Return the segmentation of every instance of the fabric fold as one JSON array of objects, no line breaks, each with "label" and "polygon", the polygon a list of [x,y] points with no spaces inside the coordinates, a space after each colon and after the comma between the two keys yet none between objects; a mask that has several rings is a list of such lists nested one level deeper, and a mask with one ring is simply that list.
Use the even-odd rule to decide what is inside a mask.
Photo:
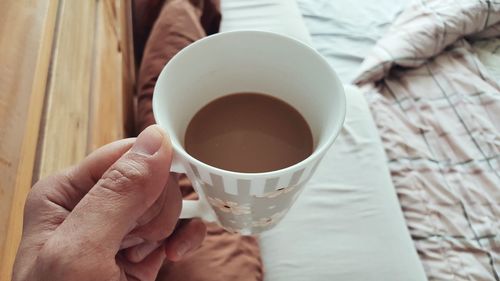
[{"label": "fabric fold", "polygon": [[382,79],[395,67],[414,68],[422,66],[425,62],[441,53],[456,42],[466,37],[479,38],[492,38],[500,35],[500,6],[498,2],[490,1],[465,0],[443,1],[426,1],[413,1],[396,20],[383,38],[379,40],[371,53],[366,57],[354,82],[359,84]]},{"label": "fabric fold", "polygon": [[404,11],[362,64],[362,69],[356,81],[363,88],[373,116],[379,130],[388,159],[389,168],[409,230],[429,280],[499,280],[500,254],[498,244],[500,234],[500,85],[481,63],[467,39],[500,35],[500,2],[469,0],[420,0],[415,2]]}]

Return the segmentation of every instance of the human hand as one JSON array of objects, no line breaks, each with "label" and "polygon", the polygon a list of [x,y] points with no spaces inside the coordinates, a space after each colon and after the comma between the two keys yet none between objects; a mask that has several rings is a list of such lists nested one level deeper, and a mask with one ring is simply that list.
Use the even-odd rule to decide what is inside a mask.
[{"label": "human hand", "polygon": [[182,198],[176,179],[168,174],[172,156],[171,146],[168,138],[158,126],[150,126],[136,139],[128,139],[115,142],[100,148],[74,167],[41,180],[34,185],[27,199],[24,212],[23,235],[14,266],[13,281],[36,280],[154,280],[162,264],[167,260],[176,261],[189,251],[197,248],[201,243],[205,234],[205,226],[200,220],[193,220],[178,224]]}]

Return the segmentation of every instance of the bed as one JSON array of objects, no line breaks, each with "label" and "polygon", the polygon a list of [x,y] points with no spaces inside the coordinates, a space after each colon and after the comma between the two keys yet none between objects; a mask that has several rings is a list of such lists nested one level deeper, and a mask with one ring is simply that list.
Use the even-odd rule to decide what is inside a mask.
[{"label": "bed", "polygon": [[[326,156],[302,195],[285,219],[274,229],[260,236],[260,242],[266,280],[426,280],[404,222],[390,178],[379,136],[362,93],[353,86],[347,85],[362,60],[359,50],[350,55],[335,52],[327,45],[333,43],[314,36],[314,30],[311,26],[313,42],[295,4],[289,1],[254,1],[250,3],[243,1],[222,1],[223,19],[220,32],[250,28],[284,33],[310,44],[324,46],[317,49],[325,55],[346,84],[346,92],[348,106],[345,127],[335,144]],[[312,14],[315,9],[323,14],[329,3],[301,3],[302,11],[313,25],[317,23]],[[365,41],[358,47],[367,49],[376,41]],[[351,50],[338,48],[339,52]],[[316,28],[326,30],[320,24]],[[349,38],[343,44],[348,44]],[[358,53],[357,58],[351,58]]]},{"label": "bed", "polygon": [[[143,79],[139,79],[139,112],[146,124],[155,123],[148,107],[157,73],[177,51],[207,34],[245,29],[264,30],[285,34],[312,46],[325,56],[345,84],[347,100],[347,114],[344,128],[295,205],[277,227],[259,236],[261,256],[253,255],[251,266],[229,266],[227,262],[238,260],[233,255],[221,264],[227,274],[237,275],[243,280],[262,280],[261,257],[265,280],[498,280],[500,196],[499,155],[500,87],[498,83],[498,37],[500,30],[500,3],[492,1],[456,0],[395,0],[351,2],[347,1],[231,0],[221,1],[222,22],[216,1],[177,1],[167,2],[148,42],[152,42],[145,57],[157,62],[144,64]],[[202,245],[195,258],[187,259],[177,268],[187,268],[195,262],[197,270],[190,270],[191,275],[204,274],[206,270],[199,266],[210,264],[217,253]],[[242,251],[234,251],[239,258]]]},{"label": "bed", "polygon": [[[432,235],[424,237],[419,232],[419,218],[412,217],[411,202],[405,201],[405,190],[394,186],[384,144],[380,137],[380,119],[374,120],[370,111],[371,103],[355,86],[345,86],[348,100],[348,111],[345,128],[296,204],[279,226],[260,236],[260,243],[265,269],[265,280],[490,280],[498,280],[498,268],[500,263],[498,225],[499,188],[494,180],[484,185],[492,188],[488,201],[492,211],[477,219],[483,222],[485,237],[449,236],[449,232],[436,230]],[[220,32],[239,29],[258,29],[284,33],[310,44],[326,57],[346,85],[352,82],[358,75],[365,58],[411,1],[403,0],[366,1],[328,0],[299,0],[297,4],[292,1],[222,1],[223,19]],[[492,83],[500,81],[499,38],[472,40],[472,48]],[[404,217],[396,193],[403,202]],[[458,228],[474,227],[459,224]]]}]

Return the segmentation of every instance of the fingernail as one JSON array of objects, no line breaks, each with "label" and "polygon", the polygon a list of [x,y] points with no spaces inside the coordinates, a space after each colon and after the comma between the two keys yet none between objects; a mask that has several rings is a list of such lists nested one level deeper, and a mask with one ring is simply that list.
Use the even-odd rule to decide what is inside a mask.
[{"label": "fingernail", "polygon": [[183,241],[178,245],[176,250],[178,257],[183,257],[190,249],[191,248],[190,243],[186,242],[188,241]]},{"label": "fingernail", "polygon": [[124,249],[140,244],[144,242],[144,239],[143,239],[139,237],[127,237],[122,241],[120,249]]},{"label": "fingernail", "polygon": [[160,148],[163,142],[164,135],[160,131],[159,127],[155,125],[150,126],[140,133],[130,151],[137,153],[149,156],[155,154]]}]

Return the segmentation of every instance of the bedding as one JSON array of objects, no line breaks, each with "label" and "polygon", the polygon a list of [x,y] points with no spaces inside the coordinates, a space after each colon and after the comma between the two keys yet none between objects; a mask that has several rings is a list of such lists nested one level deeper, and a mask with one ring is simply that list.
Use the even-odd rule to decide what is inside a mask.
[{"label": "bedding", "polygon": [[[379,280],[426,280],[423,271],[406,229],[389,176],[381,144],[366,104],[359,91],[351,87],[348,96],[348,124],[337,141],[334,149],[329,152],[313,179],[315,183],[310,185],[300,198],[295,207],[276,230],[260,237],[262,256],[266,265],[262,270],[259,253],[253,238],[235,235],[229,236],[217,230],[210,232],[208,239],[198,253],[181,263],[165,266],[158,280],[169,278],[184,280],[260,280],[264,269],[266,280],[331,280],[338,277],[342,280],[366,280],[372,277]],[[139,77],[138,92],[139,113],[137,119],[140,127],[144,127],[153,122],[150,104],[155,78],[165,63],[181,48],[212,30],[217,17],[203,16],[199,6],[191,5],[197,1],[174,1],[167,3],[177,3],[174,10],[163,9],[161,18],[156,24],[147,45]],[[223,20],[220,28],[225,31],[247,28],[281,32],[309,44],[310,39],[295,2],[286,0],[264,1],[232,1],[222,1]],[[181,181],[185,187],[184,192],[189,194],[189,184]],[[211,19],[200,25],[200,16],[206,19]],[[339,170],[332,179],[331,170]],[[393,247],[391,251],[387,251],[387,247]],[[363,177],[358,176],[363,171]]]},{"label": "bedding", "polygon": [[[363,89],[384,144],[392,177],[407,224],[429,280],[499,280],[500,255],[500,86],[497,79],[480,61],[470,44],[471,40],[500,37],[500,2],[467,0],[422,0],[413,2],[398,18],[364,61],[356,81]],[[479,56],[495,55],[491,53]],[[493,65],[490,69],[499,69]]]},{"label": "bedding", "polygon": [[[290,212],[276,229],[262,235],[260,241],[266,280],[426,280],[425,276],[410,239],[392,185],[382,144],[365,100],[356,88],[346,86],[349,106],[345,128],[306,189]],[[283,33],[319,48],[346,83],[354,78],[363,58],[407,4],[405,0],[358,1],[355,5],[346,0],[329,1],[323,0],[299,0],[300,7],[313,36],[311,40],[294,1],[277,0],[269,1],[256,0],[252,1],[232,0],[222,2],[223,20],[221,24],[221,31],[241,29],[259,29]],[[184,45],[209,32],[206,25],[212,26],[218,19],[205,16],[205,23],[199,24],[201,6],[195,5],[196,9],[186,14],[178,11],[169,16],[178,20],[174,30],[169,24],[158,29],[168,30],[169,36],[157,35],[160,42],[155,50],[150,50],[150,58],[157,61],[148,79],[142,81],[140,89],[144,94],[140,101],[146,105],[139,114],[146,120],[143,125],[151,122],[147,96],[154,84],[154,68],[158,71],[168,59]],[[232,242],[222,244],[239,257],[249,258],[246,265],[226,264],[227,256],[217,254],[216,236],[224,234],[215,231],[215,240],[208,242],[215,246],[216,259],[211,259],[210,249],[181,266],[172,276],[181,280],[206,280],[207,264],[216,261],[220,262],[216,267],[235,268],[235,272],[211,271],[214,278],[222,274],[221,280],[250,277],[260,280],[262,273],[258,251],[254,240],[246,241],[238,237]],[[460,277],[464,270],[456,265],[471,265],[470,256],[487,252],[476,248],[474,253],[466,257],[450,255],[455,267],[444,270],[445,274],[432,275],[433,264],[428,262],[436,257],[438,270],[443,271],[441,264],[449,261],[434,253],[428,257],[423,257],[430,280],[446,280]],[[474,50],[487,50],[479,57],[491,62],[486,69],[498,69],[498,64],[493,63],[496,47],[492,47],[487,39],[485,46],[474,44]],[[498,262],[498,236],[483,237],[491,245],[494,267]],[[472,280],[489,280],[476,278],[475,272],[483,273],[488,268],[483,263],[470,266],[468,278]],[[197,33],[185,35],[181,26],[187,22],[198,27]],[[183,272],[189,271],[192,266],[199,275],[184,276]],[[166,268],[162,273],[164,279],[174,269]],[[173,43],[174,48],[165,50],[160,49]],[[404,207],[406,217],[408,222],[408,210]],[[188,21],[178,15],[187,15]],[[329,13],[333,8],[338,9],[335,13]],[[491,224],[498,229],[498,222]],[[492,220],[498,220],[498,212]],[[462,242],[473,244],[475,240]],[[203,1],[189,1],[195,4]],[[362,37],[368,33],[368,40]],[[450,237],[459,240],[463,237]],[[349,34],[357,31],[353,37]],[[418,248],[422,258],[422,249]]]},{"label": "bedding", "polygon": [[[346,86],[347,114],[344,128],[333,146],[321,162],[317,171],[285,218],[272,230],[262,234],[259,239],[264,267],[264,280],[276,281],[331,280],[353,281],[358,280],[380,280],[389,281],[426,280],[424,272],[408,233],[390,178],[382,145],[367,104],[361,92],[353,86]],[[311,44],[311,39],[302,19],[296,2],[287,0],[230,0],[221,2],[222,17],[221,32],[243,29],[253,29],[279,32],[295,38],[307,44]],[[327,57],[335,70],[336,62]]]},{"label": "bedding", "polygon": [[500,38],[492,38],[488,39],[478,40],[472,42],[473,52],[477,54],[478,58],[485,67],[488,73],[490,73],[496,82],[500,84]]},{"label": "bedding", "polygon": [[343,83],[349,83],[353,81],[361,64],[365,57],[383,35],[397,17],[411,0],[360,0],[356,1],[346,0],[297,0],[299,8],[312,39],[312,44],[329,62],[339,75]]}]

